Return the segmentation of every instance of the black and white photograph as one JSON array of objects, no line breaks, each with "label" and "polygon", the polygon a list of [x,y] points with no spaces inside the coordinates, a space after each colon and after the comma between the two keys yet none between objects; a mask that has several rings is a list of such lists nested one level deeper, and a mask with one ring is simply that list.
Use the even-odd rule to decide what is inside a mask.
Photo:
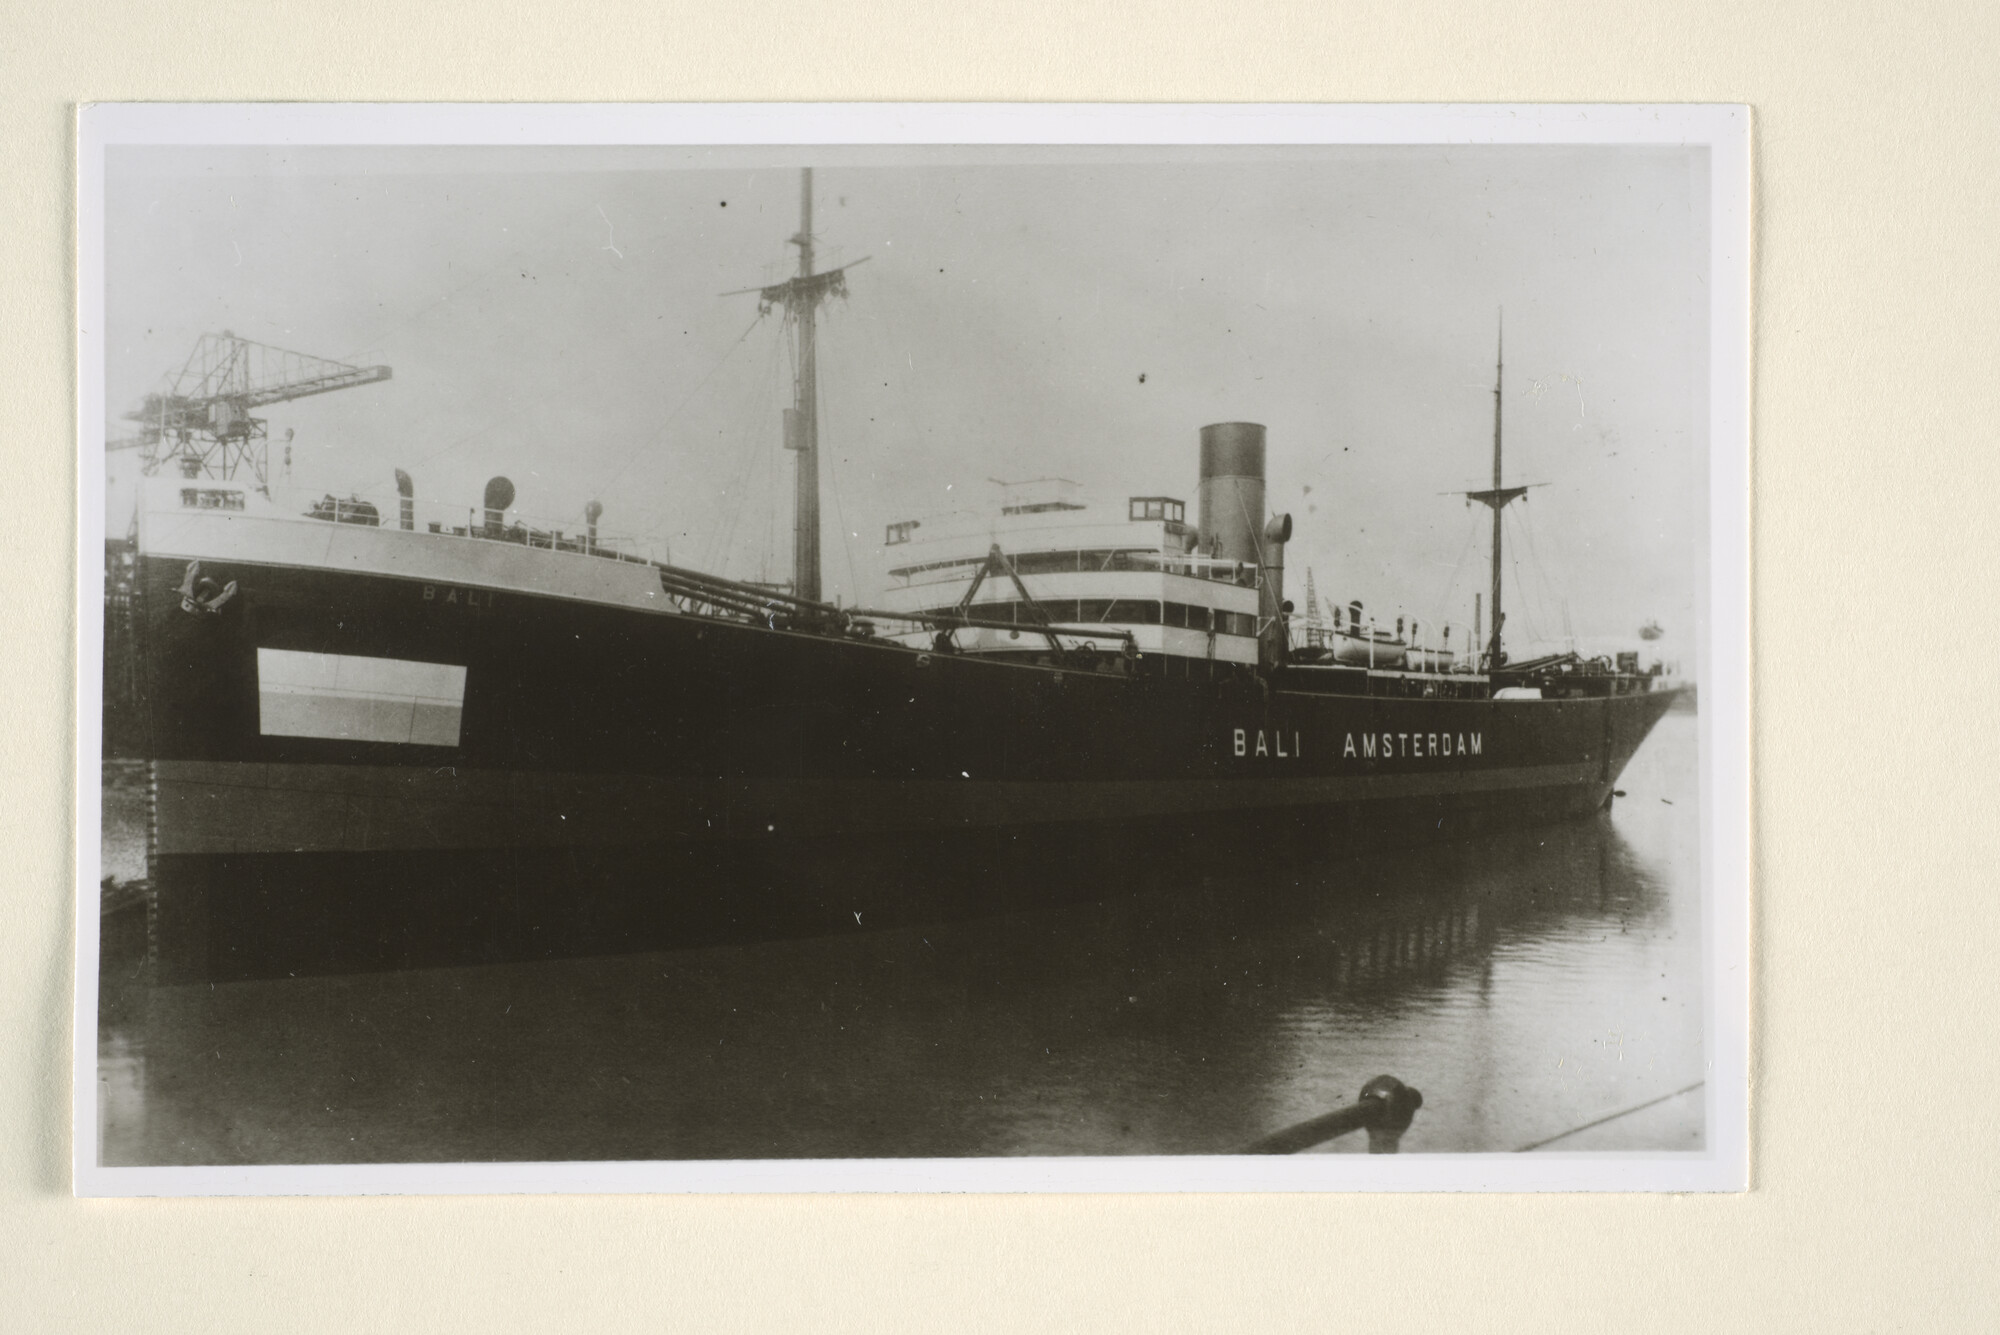
[{"label": "black and white photograph", "polygon": [[1747,129],[1741,108],[451,108],[122,106],[88,108],[82,134],[79,852],[76,1184],[83,1194],[738,1190],[1741,1190],[1747,1174]]}]

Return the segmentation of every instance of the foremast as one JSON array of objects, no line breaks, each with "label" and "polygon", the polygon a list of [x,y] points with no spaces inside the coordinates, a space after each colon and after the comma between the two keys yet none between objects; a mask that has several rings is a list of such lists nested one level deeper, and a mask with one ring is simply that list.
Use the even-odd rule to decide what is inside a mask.
[{"label": "foremast", "polygon": [[783,283],[744,291],[757,291],[763,313],[782,306],[796,336],[796,353],[793,404],[784,411],[784,446],[797,455],[792,596],[816,604],[822,598],[816,356],[816,310],[827,299],[846,296],[845,271],[866,259],[816,273],[812,216],[812,168],[801,168],[800,228],[788,242],[799,247],[798,275]]}]

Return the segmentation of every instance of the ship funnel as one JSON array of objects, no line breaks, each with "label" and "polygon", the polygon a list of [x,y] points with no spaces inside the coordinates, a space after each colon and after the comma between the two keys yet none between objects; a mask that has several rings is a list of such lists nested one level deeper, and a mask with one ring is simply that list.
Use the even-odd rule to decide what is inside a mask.
[{"label": "ship funnel", "polygon": [[593,499],[586,504],[585,515],[587,526],[587,541],[586,550],[594,552],[597,544],[597,524],[603,509],[601,502]]},{"label": "ship funnel", "polygon": [[504,524],[504,511],[514,503],[516,494],[514,484],[505,476],[496,476],[487,482],[484,492],[485,524],[489,532],[497,532]]},{"label": "ship funnel", "polygon": [[414,530],[413,480],[404,470],[396,469],[394,473],[399,501],[399,518],[400,528],[405,531]]},{"label": "ship funnel", "polygon": [[1200,431],[1200,462],[1197,524],[1203,549],[1218,558],[1262,565],[1261,532],[1265,518],[1265,426],[1256,423],[1232,422],[1203,426]]},{"label": "ship funnel", "polygon": [[1289,514],[1267,519],[1265,512],[1266,427],[1259,423],[1233,422],[1203,426],[1200,431],[1200,468],[1198,490],[1198,527],[1203,548],[1218,558],[1257,565],[1264,662],[1268,665],[1282,660],[1288,648],[1283,617],[1283,544],[1291,538],[1292,526]]}]

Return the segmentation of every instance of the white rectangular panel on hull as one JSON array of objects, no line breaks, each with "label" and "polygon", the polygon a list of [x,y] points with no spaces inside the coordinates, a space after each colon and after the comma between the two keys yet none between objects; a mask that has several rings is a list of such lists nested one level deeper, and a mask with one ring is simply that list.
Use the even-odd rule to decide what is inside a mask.
[{"label": "white rectangular panel on hull", "polygon": [[459,745],[466,673],[463,666],[405,660],[258,648],[259,731],[264,735],[446,746]]}]

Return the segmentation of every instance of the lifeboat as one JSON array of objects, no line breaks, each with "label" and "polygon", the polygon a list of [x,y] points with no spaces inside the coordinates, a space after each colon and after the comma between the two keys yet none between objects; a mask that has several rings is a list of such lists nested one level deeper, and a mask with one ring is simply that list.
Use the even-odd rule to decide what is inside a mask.
[{"label": "lifeboat", "polygon": [[1344,628],[1332,631],[1329,638],[1335,661],[1341,665],[1383,668],[1403,667],[1409,651],[1409,645],[1389,632],[1380,630],[1358,632]]}]

